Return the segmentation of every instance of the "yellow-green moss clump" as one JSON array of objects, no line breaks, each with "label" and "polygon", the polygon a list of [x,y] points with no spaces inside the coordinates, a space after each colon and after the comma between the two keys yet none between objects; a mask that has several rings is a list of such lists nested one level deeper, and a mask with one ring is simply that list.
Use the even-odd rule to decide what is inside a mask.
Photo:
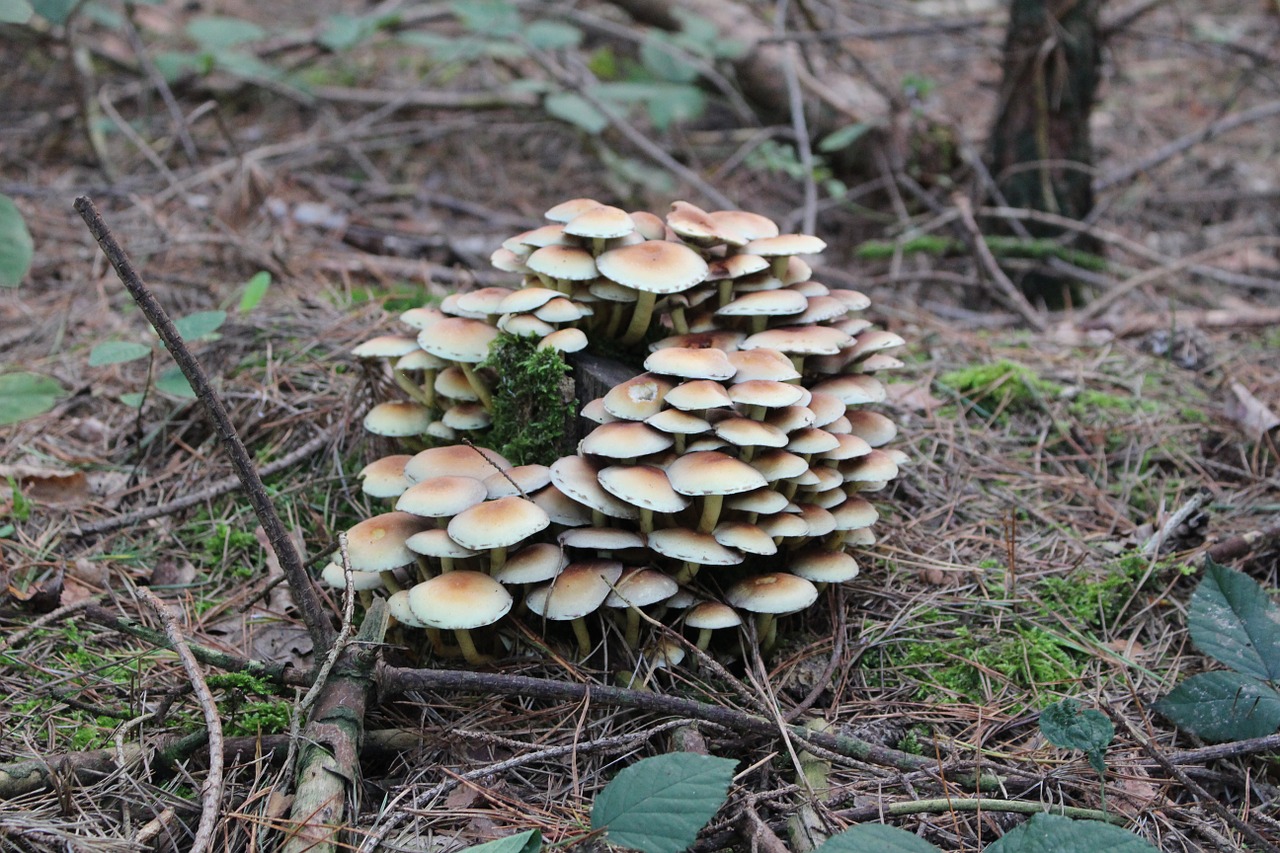
[{"label": "yellow-green moss clump", "polygon": [[977,365],[946,373],[937,379],[939,383],[989,410],[1011,411],[1024,410],[1033,406],[1040,400],[1061,393],[1061,386],[1041,378],[1026,366],[1003,359],[992,363]]},{"label": "yellow-green moss clump", "polygon": [[572,381],[568,377],[570,369],[559,351],[552,348],[538,348],[538,338],[503,334],[492,344],[489,357],[482,366],[493,368],[497,375],[492,402],[493,425],[488,439],[496,450],[516,465],[540,463],[557,458],[572,450],[563,447],[570,422],[578,414]]}]

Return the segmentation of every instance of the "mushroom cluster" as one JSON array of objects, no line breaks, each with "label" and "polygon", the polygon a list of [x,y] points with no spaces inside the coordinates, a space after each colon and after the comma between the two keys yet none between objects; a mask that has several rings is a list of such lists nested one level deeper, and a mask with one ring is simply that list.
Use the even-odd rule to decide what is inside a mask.
[{"label": "mushroom cluster", "polygon": [[[824,250],[822,239],[783,233],[766,217],[739,211],[708,211],[677,201],[665,219],[576,198],[546,212],[551,224],[509,238],[491,257],[497,268],[523,277],[518,288],[483,287],[401,315],[412,334],[379,336],[355,348],[357,357],[393,359],[394,376],[409,398],[374,406],[364,424],[373,433],[404,438],[417,453],[380,458],[361,471],[363,490],[372,497],[394,501],[394,510],[357,524],[348,535],[358,589],[387,589],[393,614],[404,624],[425,628],[437,652],[450,653],[441,631],[454,631],[458,652],[474,663],[484,659],[469,632],[497,622],[514,607],[537,620],[570,622],[583,657],[594,647],[589,615],[613,612],[618,632],[632,648],[641,640],[640,610],[689,630],[706,649],[714,630],[735,626],[752,613],[764,649],[775,643],[777,616],[808,608],[825,585],[850,580],[859,570],[850,550],[869,545],[877,512],[863,494],[885,487],[908,458],[888,445],[897,434],[892,420],[865,407],[886,398],[877,374],[902,364],[888,352],[904,342],[860,316],[870,301],[857,291],[824,287],[801,257]],[[574,454],[517,466],[483,444],[493,416],[494,368],[483,364],[501,335],[534,337],[538,348],[568,353],[591,347],[634,360],[642,372],[582,407],[590,426]],[[678,648],[665,645],[648,650],[654,666],[673,664]],[[342,583],[336,567],[325,578]]]}]

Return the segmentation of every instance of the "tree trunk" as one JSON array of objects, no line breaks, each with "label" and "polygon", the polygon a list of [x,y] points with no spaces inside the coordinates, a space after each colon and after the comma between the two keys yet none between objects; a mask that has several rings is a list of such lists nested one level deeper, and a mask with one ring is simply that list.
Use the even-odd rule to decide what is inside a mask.
[{"label": "tree trunk", "polygon": [[[1003,80],[991,141],[991,166],[999,187],[1009,205],[1044,211],[1078,219],[1087,215],[1094,205],[1091,184],[1092,150],[1089,125],[1099,74],[1099,0],[1010,0],[1010,17],[1002,62]],[[1070,285],[1045,275],[1030,275],[1020,283],[1028,298],[1055,308],[1081,297]],[[1063,231],[1042,225],[1029,228],[1035,237],[1060,237]],[[1096,252],[1098,247],[1076,240],[1075,247]]]}]

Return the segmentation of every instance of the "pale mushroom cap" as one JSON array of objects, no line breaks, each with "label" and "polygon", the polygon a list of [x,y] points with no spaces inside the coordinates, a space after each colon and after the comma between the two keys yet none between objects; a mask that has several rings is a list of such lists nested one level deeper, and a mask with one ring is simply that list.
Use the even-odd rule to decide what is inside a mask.
[{"label": "pale mushroom cap", "polygon": [[520,495],[529,496],[551,482],[550,467],[539,464],[531,464],[514,467],[502,472],[494,472],[483,480],[489,499]]},{"label": "pale mushroom cap", "polygon": [[533,500],[546,512],[553,523],[567,527],[589,525],[592,521],[592,514],[590,508],[568,496],[553,484],[543,488],[533,496]]},{"label": "pale mushroom cap", "polygon": [[372,434],[393,437],[405,437],[423,434],[431,420],[429,410],[416,402],[404,401],[392,401],[378,404],[367,413],[363,421],[364,428]]},{"label": "pale mushroom cap", "polygon": [[396,509],[425,517],[453,516],[485,500],[488,492],[480,481],[470,477],[451,475],[428,478],[412,486],[402,494],[396,504]]},{"label": "pale mushroom cap", "polygon": [[500,313],[507,314],[517,314],[530,312],[540,307],[552,299],[561,297],[563,295],[560,291],[549,288],[539,287],[526,287],[512,292],[499,304]]},{"label": "pale mushroom cap", "polygon": [[562,569],[568,565],[569,560],[560,547],[552,543],[536,543],[524,547],[508,556],[503,566],[492,576],[502,584],[516,584],[539,583],[550,580],[560,573]]},{"label": "pale mushroom cap", "polygon": [[399,315],[399,320],[410,328],[420,331],[446,318],[445,313],[435,307],[429,306],[421,306],[406,310]]},{"label": "pale mushroom cap", "polygon": [[772,481],[794,477],[798,476],[809,469],[809,465],[802,457],[781,448],[772,448],[756,454],[749,464],[761,472],[767,480]]},{"label": "pale mushroom cap", "polygon": [[839,446],[839,441],[835,435],[815,427],[808,427],[791,433],[787,449],[792,452],[800,454],[809,454],[822,453]]},{"label": "pale mushroom cap", "polygon": [[387,598],[387,609],[390,615],[403,625],[416,628],[423,628],[428,627],[413,613],[409,598],[409,590],[403,588]]},{"label": "pale mushroom cap", "polygon": [[764,379],[737,381],[728,390],[729,396],[737,404],[763,406],[769,408],[780,408],[797,404],[806,397],[806,389],[794,384]]},{"label": "pale mushroom cap", "polygon": [[690,608],[686,613],[684,621],[687,626],[692,628],[713,630],[736,627],[742,624],[741,616],[730,606],[720,602],[712,601],[704,601]]},{"label": "pale mushroom cap", "polygon": [[512,467],[510,462],[493,450],[475,445],[452,445],[424,450],[413,456],[405,466],[405,474],[411,481],[416,482],[435,476],[454,475],[467,476],[481,481],[497,470],[506,470]]},{"label": "pale mushroom cap", "polygon": [[770,262],[766,259],[757,255],[745,254],[735,254],[724,258],[720,258],[710,262],[708,280],[735,279],[755,274],[770,269]]},{"label": "pale mushroom cap", "polygon": [[800,234],[782,234],[772,237],[766,237],[750,241],[743,247],[743,251],[765,257],[772,257],[805,254],[816,254],[825,250],[826,244],[824,240],[812,235]]},{"label": "pale mushroom cap", "polygon": [[699,348],[665,347],[651,353],[644,362],[644,367],[648,372],[691,379],[704,379],[720,381],[732,378],[736,370],[723,351],[712,348]]},{"label": "pale mushroom cap", "polygon": [[663,294],[681,292],[701,282],[708,273],[707,264],[696,251],[677,243],[652,240],[643,243],[607,250],[595,260],[601,274],[614,281],[637,290]]},{"label": "pale mushroom cap", "polygon": [[665,224],[661,218],[654,214],[646,211],[634,211],[629,213],[637,232],[647,240],[665,240],[666,229]]},{"label": "pale mushroom cap", "polygon": [[645,536],[637,532],[616,528],[594,527],[579,527],[559,533],[557,540],[563,548],[575,548],[602,551],[613,551],[645,547]]},{"label": "pale mushroom cap", "polygon": [[783,512],[788,504],[788,499],[775,490],[765,487],[725,498],[725,504],[727,508],[748,512],[771,514]]},{"label": "pale mushroom cap", "polygon": [[447,366],[448,362],[419,348],[397,359],[395,363],[395,369],[399,371],[418,371],[437,370]]},{"label": "pale mushroom cap", "polygon": [[599,471],[598,480],[603,488],[625,502],[647,509],[663,513],[679,512],[690,504],[690,499],[677,493],[671,486],[665,471],[653,466],[612,466]]},{"label": "pale mushroom cap", "polygon": [[735,378],[739,383],[756,380],[771,380],[783,382],[800,378],[800,374],[795,369],[790,359],[780,351],[768,348],[732,351],[726,354],[736,369]]},{"label": "pale mushroom cap", "polygon": [[746,241],[756,240],[764,238],[774,237],[779,234],[779,229],[776,223],[762,215],[750,212],[737,210],[712,211],[707,215],[719,227],[734,231]]},{"label": "pale mushroom cap", "polygon": [[537,249],[526,259],[525,264],[532,270],[554,279],[577,281],[588,281],[598,276],[595,258],[589,252],[579,247],[551,245]]},{"label": "pale mushroom cap", "polygon": [[767,485],[767,481],[761,473],[746,463],[718,451],[685,453],[668,467],[667,474],[673,488],[679,493],[692,496],[711,495],[729,495],[748,491]]},{"label": "pale mushroom cap", "polygon": [[436,393],[451,400],[464,401],[476,401],[480,398],[460,367],[454,365],[450,365],[437,373],[433,386]]},{"label": "pale mushroom cap", "polygon": [[[353,591],[365,591],[384,588],[380,573],[376,571],[358,571],[352,570]],[[345,573],[342,565],[334,561],[325,566],[321,573],[322,580],[331,587],[340,590],[345,590]]]},{"label": "pale mushroom cap", "polygon": [[455,516],[449,523],[447,529],[451,538],[466,547],[481,550],[507,547],[516,544],[547,527],[551,521],[546,512],[533,502],[520,497],[510,496],[480,503]]},{"label": "pale mushroom cap", "polygon": [[496,325],[499,330],[518,337],[531,336],[542,338],[555,332],[555,327],[546,321],[531,314],[508,314],[502,316]]},{"label": "pale mushroom cap", "polygon": [[771,536],[757,526],[743,522],[728,521],[719,523],[711,533],[717,542],[725,546],[749,553],[768,556],[777,553],[777,547]]},{"label": "pale mushroom cap", "polygon": [[842,461],[848,459],[858,458],[868,455],[871,451],[870,445],[863,439],[851,434],[832,433],[837,441],[837,446],[820,454],[822,459]]},{"label": "pale mushroom cap", "polygon": [[733,406],[733,401],[725,387],[712,380],[707,379],[685,382],[673,388],[665,394],[664,400],[668,405],[683,411],[698,411],[715,408],[728,408]]},{"label": "pale mushroom cap", "polygon": [[830,291],[832,296],[841,300],[845,303],[847,308],[851,311],[860,311],[870,306],[871,302],[870,298],[858,291],[844,288],[837,288]]},{"label": "pale mushroom cap", "polygon": [[738,350],[740,342],[747,336],[741,332],[718,329],[712,331],[691,333],[666,337],[650,344],[650,351],[656,351],[667,348],[718,349],[727,354]]},{"label": "pale mushroom cap", "polygon": [[449,317],[436,323],[419,333],[418,342],[421,348],[432,354],[448,360],[465,363],[478,363],[487,357],[490,344],[499,335],[499,330],[482,321],[461,317]]},{"label": "pale mushroom cap", "polygon": [[606,239],[623,237],[635,231],[636,226],[631,216],[625,211],[619,208],[607,205],[599,205],[580,213],[565,224],[565,233],[581,237]]},{"label": "pale mushroom cap", "polygon": [[404,472],[405,465],[411,457],[403,453],[380,458],[366,465],[359,473],[363,493],[376,498],[385,498],[398,497],[411,485]]},{"label": "pale mushroom cap", "polygon": [[673,384],[665,378],[646,372],[614,386],[602,399],[603,408],[610,414],[617,418],[629,420],[644,420],[660,411],[663,405],[664,395],[673,388]]},{"label": "pale mushroom cap", "polygon": [[747,350],[765,347],[778,350],[785,353],[801,355],[834,355],[850,344],[852,340],[851,336],[835,328],[826,326],[785,326],[765,330],[742,341],[741,348]]},{"label": "pale mushroom cap", "polygon": [[441,421],[434,421],[427,426],[426,435],[445,441],[455,441],[457,438],[456,430],[448,426]]},{"label": "pale mushroom cap", "polygon": [[575,328],[564,328],[544,336],[537,346],[539,350],[551,348],[566,353],[578,352],[587,348],[589,341],[586,335],[582,330]]},{"label": "pale mushroom cap", "polygon": [[603,424],[613,422],[620,419],[610,414],[605,408],[603,398],[597,398],[585,404],[581,409],[579,413],[580,417],[598,424]]},{"label": "pale mushroom cap", "polygon": [[395,511],[381,514],[359,522],[347,531],[349,557],[353,570],[375,572],[386,571],[414,562],[414,555],[404,543],[410,536],[422,530],[427,523],[424,519],[405,512]]},{"label": "pale mushroom cap", "polygon": [[488,320],[485,312],[469,311],[458,305],[463,294],[455,292],[447,295],[439,302],[439,307],[442,312],[452,318],[462,318],[480,321]]},{"label": "pale mushroom cap", "polygon": [[807,549],[791,556],[788,560],[788,571],[797,576],[815,583],[841,583],[852,579],[859,574],[859,568],[855,559],[843,551],[827,551],[819,549]]},{"label": "pale mushroom cap", "polygon": [[804,312],[794,318],[793,322],[797,324],[816,323],[824,323],[844,317],[849,310],[843,301],[829,296],[817,295],[807,297],[808,304]]},{"label": "pale mushroom cap", "polygon": [[460,431],[469,431],[482,429],[489,426],[492,422],[492,417],[480,402],[468,401],[459,403],[448,408],[444,413],[441,419],[444,424],[452,429]]},{"label": "pale mushroom cap", "polygon": [[853,482],[866,483],[887,481],[896,478],[899,472],[896,464],[887,455],[880,451],[875,450],[864,456],[842,464],[841,471],[846,482]]},{"label": "pale mushroom cap", "polygon": [[579,456],[564,456],[551,465],[553,484],[563,493],[578,503],[612,517],[628,519],[639,518],[639,509],[616,498],[600,486],[597,477],[597,470],[591,463]]},{"label": "pale mushroom cap", "polygon": [[383,335],[369,339],[352,349],[352,354],[359,358],[397,358],[416,351],[419,347],[415,338],[397,335]]},{"label": "pale mushroom cap", "polygon": [[809,532],[808,524],[799,516],[785,511],[766,516],[762,516],[757,519],[757,525],[772,537],[781,537],[785,538],[801,536],[807,536]]},{"label": "pale mushroom cap", "polygon": [[707,566],[726,565],[737,565],[743,561],[742,554],[721,544],[710,534],[683,528],[664,528],[655,531],[649,535],[648,544],[651,550],[673,559]]},{"label": "pale mushroom cap", "polygon": [[630,568],[625,570],[604,601],[605,606],[619,608],[632,606],[637,608],[644,607],[667,600],[679,590],[678,584],[669,576],[653,569],[643,568]]},{"label": "pale mushroom cap", "polygon": [[788,444],[787,433],[769,424],[743,417],[730,417],[715,423],[715,434],[738,447],[759,447],[782,448]]},{"label": "pale mushroom cap", "polygon": [[840,398],[814,387],[808,407],[813,413],[815,417],[813,426],[822,427],[846,415],[847,405]]},{"label": "pale mushroom cap", "polygon": [[832,512],[827,509],[813,504],[800,503],[800,516],[808,526],[808,535],[812,537],[822,537],[836,529],[837,525],[836,519]]},{"label": "pale mushroom cap", "polygon": [[815,424],[816,418],[813,412],[805,406],[796,405],[770,410],[766,416],[766,421],[784,431],[790,433]]},{"label": "pale mushroom cap", "polygon": [[679,665],[684,659],[687,653],[684,647],[675,639],[666,636],[656,638],[643,652],[645,659],[652,661],[652,670],[669,669]]},{"label": "pale mushroom cap", "polygon": [[602,206],[600,202],[593,199],[584,197],[571,199],[557,204],[545,212],[545,218],[555,223],[566,223],[589,210]]},{"label": "pale mushroom cap", "polygon": [[708,421],[675,408],[670,408],[659,412],[645,419],[646,423],[666,433],[688,435],[698,434],[711,430],[711,425]]},{"label": "pale mushroom cap", "polygon": [[815,393],[829,394],[837,398],[847,405],[883,402],[887,396],[884,386],[872,376],[861,374],[844,374],[818,382],[811,390]]},{"label": "pale mushroom cap", "polygon": [[464,547],[453,540],[444,529],[430,529],[416,533],[406,540],[406,546],[415,554],[440,558],[460,559],[475,556],[480,552]]},{"label": "pale mushroom cap", "polygon": [[454,571],[437,576],[415,586],[408,592],[411,610],[426,626],[449,630],[467,630],[492,624],[500,619],[511,609],[513,602],[512,596],[501,584],[485,573],[470,571]]},{"label": "pale mushroom cap", "polygon": [[459,294],[456,303],[457,307],[469,314],[479,314],[488,315],[501,313],[499,307],[505,298],[514,292],[511,288],[492,286],[494,287],[485,287]]},{"label": "pale mushroom cap", "polygon": [[580,441],[578,449],[580,453],[603,456],[614,459],[641,457],[664,450],[674,445],[671,436],[639,421],[618,421],[600,425]]},{"label": "pale mushroom cap", "polygon": [[905,340],[897,334],[882,330],[870,330],[858,336],[849,353],[854,361],[865,356],[888,349],[900,347],[905,344]]},{"label": "pale mushroom cap", "polygon": [[553,621],[563,621],[581,618],[597,610],[608,595],[612,585],[617,582],[623,571],[622,564],[616,561],[593,560],[571,563],[551,582],[530,591],[526,597],[526,604],[533,613]]},{"label": "pale mushroom cap", "polygon": [[748,293],[738,297],[716,311],[717,316],[771,316],[798,315],[807,310],[808,300],[802,294],[780,288],[779,290],[765,290]]},{"label": "pale mushroom cap", "polygon": [[861,410],[851,410],[845,415],[849,418],[852,434],[864,439],[871,447],[879,447],[893,440],[897,434],[897,428],[892,420],[877,412]]},{"label": "pale mushroom cap", "polygon": [[848,531],[870,527],[878,520],[878,512],[870,502],[863,498],[854,496],[850,497],[832,511],[833,518],[837,529]]},{"label": "pale mushroom cap", "polygon": [[492,266],[501,271],[523,274],[529,272],[523,261],[527,254],[521,255],[503,245],[492,252],[489,259]]},{"label": "pale mushroom cap", "polygon": [[750,578],[731,587],[726,594],[726,601],[735,607],[755,613],[785,614],[804,609],[816,601],[818,593],[811,581],[789,574],[776,572]]}]

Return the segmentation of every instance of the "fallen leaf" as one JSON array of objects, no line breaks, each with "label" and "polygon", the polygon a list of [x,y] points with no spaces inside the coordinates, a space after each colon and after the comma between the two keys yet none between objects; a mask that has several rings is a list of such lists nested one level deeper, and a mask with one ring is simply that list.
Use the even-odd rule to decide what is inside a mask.
[{"label": "fallen leaf", "polygon": [[1280,425],[1280,418],[1264,403],[1258,399],[1246,388],[1238,382],[1233,381],[1230,386],[1230,393],[1224,407],[1226,416],[1235,423],[1249,436],[1256,439]]},{"label": "fallen leaf", "polygon": [[20,493],[33,503],[50,506],[70,506],[86,502],[89,497],[88,480],[83,472],[62,470],[26,465],[0,465],[0,479],[11,479],[17,483]]}]

